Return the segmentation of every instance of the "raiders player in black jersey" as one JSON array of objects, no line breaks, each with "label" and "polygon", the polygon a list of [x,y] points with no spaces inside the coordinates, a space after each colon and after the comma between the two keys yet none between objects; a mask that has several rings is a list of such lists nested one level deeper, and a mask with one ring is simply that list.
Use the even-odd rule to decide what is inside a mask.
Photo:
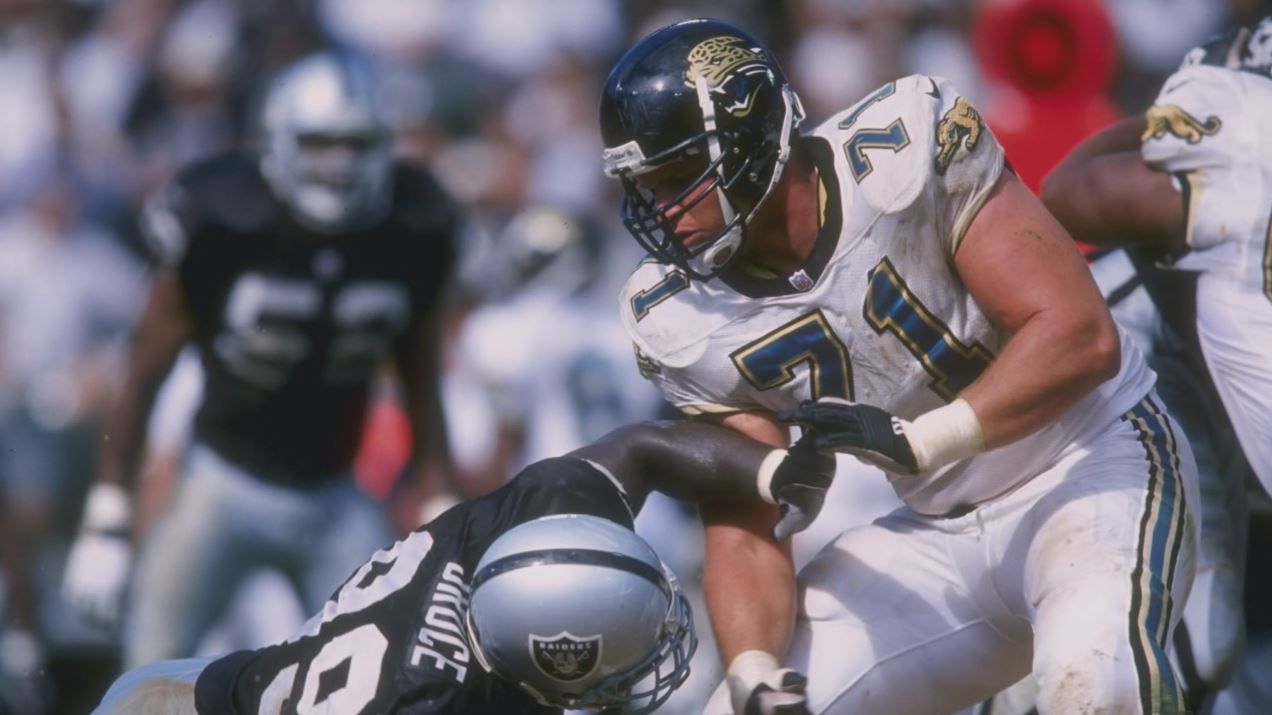
[{"label": "raiders player in black jersey", "polygon": [[[686,676],[695,641],[691,613],[668,570],[630,528],[650,489],[697,501],[754,500],[757,493],[782,512],[773,537],[785,538],[815,519],[834,472],[834,458],[816,453],[805,439],[790,449],[774,450],[728,429],[702,423],[668,422],[631,424],[564,456],[533,463],[496,492],[462,503],[364,563],[297,635],[283,643],[219,658],[159,662],[124,675],[107,694],[97,714],[142,712],[244,715],[308,712],[498,715],[556,712],[556,708],[622,708],[623,712],[646,712],[661,703]],[[799,689],[803,681],[792,672],[769,688]]]},{"label": "raiders player in black jersey", "polygon": [[[441,294],[452,264],[452,235],[460,215],[430,174],[390,158],[392,139],[370,71],[351,56],[321,54],[299,60],[274,81],[265,104],[265,147],[260,156],[228,152],[188,167],[148,205],[142,223],[162,262],[137,333],[125,384],[104,437],[98,477],[86,503],[82,528],[69,556],[64,586],[70,602],[94,619],[114,624],[129,570],[132,492],[155,394],[183,345],[197,345],[206,380],[182,477],[172,502],[146,539],[135,576],[124,648],[127,665],[190,654],[244,576],[262,565],[277,568],[293,581],[306,608],[314,610],[365,556],[391,538],[383,511],[357,489],[350,474],[375,372],[393,357],[400,368],[421,476],[450,474],[444,423],[438,392],[438,335]],[[427,489],[441,490],[441,479],[425,479]]]}]

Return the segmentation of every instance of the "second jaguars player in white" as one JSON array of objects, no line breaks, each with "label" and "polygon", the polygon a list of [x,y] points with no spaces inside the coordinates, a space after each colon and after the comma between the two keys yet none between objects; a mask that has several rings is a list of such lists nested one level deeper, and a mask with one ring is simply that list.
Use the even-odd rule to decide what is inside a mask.
[{"label": "second jaguars player in white", "polygon": [[[1094,244],[1128,245],[1134,250],[1168,256],[1174,275],[1193,273],[1197,295],[1184,294],[1182,335],[1193,335],[1247,460],[1266,490],[1272,491],[1272,400],[1272,355],[1267,348],[1272,335],[1272,198],[1272,145],[1266,141],[1265,109],[1272,104],[1272,16],[1250,26],[1233,28],[1187,53],[1179,70],[1167,78],[1153,105],[1145,112],[1111,126],[1076,148],[1044,183],[1043,198],[1076,237]],[[1186,613],[1191,655],[1198,678],[1209,688],[1221,687],[1233,673],[1246,629],[1241,608],[1246,479],[1238,472],[1202,481],[1206,522],[1196,587]],[[1245,703],[1240,711],[1266,712],[1266,704]],[[1257,688],[1238,686],[1234,691],[1257,692]],[[1262,672],[1248,663],[1244,672]],[[1231,534],[1223,539],[1225,522]]]}]

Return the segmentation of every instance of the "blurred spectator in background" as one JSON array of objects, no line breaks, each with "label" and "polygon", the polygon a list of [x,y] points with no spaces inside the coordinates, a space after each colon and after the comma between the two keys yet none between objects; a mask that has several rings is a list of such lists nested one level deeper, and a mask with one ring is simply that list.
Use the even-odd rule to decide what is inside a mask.
[{"label": "blurred spectator in background", "polygon": [[221,614],[239,582],[258,565],[274,566],[289,577],[309,612],[318,609],[342,578],[389,538],[381,511],[350,476],[375,370],[391,356],[400,367],[421,480],[417,499],[444,496],[450,469],[437,381],[440,316],[459,212],[426,171],[390,160],[391,138],[373,76],[364,65],[347,55],[323,54],[300,60],[275,81],[265,104],[266,149],[259,155],[231,151],[188,167],[147,208],[144,226],[164,265],[154,281],[120,399],[115,402],[97,480],[86,501],[82,529],[68,557],[65,586],[72,603],[104,624],[116,621],[131,559],[132,493],[155,392],[184,345],[198,345],[206,378],[183,476],[164,512],[145,539],[126,625],[125,654],[128,665],[190,655],[207,627]]},{"label": "blurred spectator in background", "polygon": [[[465,448],[456,450],[456,459],[474,479],[499,486],[525,465],[581,446],[623,424],[661,417],[662,399],[635,368],[632,347],[614,309],[615,279],[609,268],[616,264],[629,266],[639,259],[638,251],[604,232],[602,224],[548,204],[531,204],[482,239],[481,249],[474,250],[460,274],[475,305],[466,315],[451,346],[451,365],[447,409],[464,427]],[[635,528],[683,582],[686,595],[700,610],[701,531],[694,507],[654,492],[636,519]],[[712,647],[697,649],[688,679],[658,711],[664,713],[698,714],[722,673]],[[698,637],[710,647],[710,630],[702,628]]]},{"label": "blurred spectator in background", "polygon": [[82,212],[81,194],[71,169],[58,164],[29,179],[34,198],[24,209],[0,215],[0,532],[5,545],[1,554],[8,594],[8,618],[0,621],[0,692],[13,695],[21,690],[19,673],[35,673],[43,662],[43,622],[57,621],[60,615],[50,601],[48,584],[41,582],[39,569],[52,561],[49,545],[66,540],[92,460],[103,407],[117,385],[115,378],[122,364],[122,337],[138,312],[142,289],[140,261],[125,251],[107,228],[96,224]]}]

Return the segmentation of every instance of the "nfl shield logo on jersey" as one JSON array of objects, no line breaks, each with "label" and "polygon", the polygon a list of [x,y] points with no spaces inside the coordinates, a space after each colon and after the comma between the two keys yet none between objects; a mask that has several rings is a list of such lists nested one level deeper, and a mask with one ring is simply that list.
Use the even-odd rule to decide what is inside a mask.
[{"label": "nfl shield logo on jersey", "polygon": [[800,269],[789,277],[789,282],[794,289],[803,292],[810,290],[815,284],[812,278],[806,273],[804,269]]},{"label": "nfl shield logo on jersey", "polygon": [[580,638],[564,631],[554,636],[546,637],[529,634],[530,647],[536,667],[548,677],[564,682],[574,682],[586,677],[596,669],[600,661],[602,637],[598,635]]}]

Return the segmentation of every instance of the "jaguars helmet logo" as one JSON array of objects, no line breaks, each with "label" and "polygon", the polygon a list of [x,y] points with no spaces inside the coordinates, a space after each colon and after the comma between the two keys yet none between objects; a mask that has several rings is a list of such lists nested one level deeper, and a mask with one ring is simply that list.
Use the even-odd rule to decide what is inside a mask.
[{"label": "jaguars helmet logo", "polygon": [[955,159],[960,149],[965,148],[967,152],[974,150],[978,144],[984,131],[983,119],[977,110],[963,97],[958,97],[953,107],[943,115],[936,127],[935,136],[939,149],[934,161],[934,172],[939,175],[944,175]]},{"label": "jaguars helmet logo", "polygon": [[602,636],[577,637],[565,630],[558,634],[546,637],[530,634],[529,639],[530,650],[535,665],[542,673],[550,678],[563,682],[576,682],[592,674],[598,668],[601,658]]},{"label": "jaguars helmet logo", "polygon": [[1141,137],[1141,141],[1164,138],[1168,133],[1185,140],[1190,144],[1197,144],[1206,136],[1212,136],[1218,132],[1222,125],[1222,121],[1217,116],[1211,115],[1203,122],[1194,117],[1177,105],[1153,105],[1146,113],[1147,125]]},{"label": "jaguars helmet logo", "polygon": [[722,95],[733,100],[722,104],[723,109],[739,119],[750,115],[761,86],[738,87],[736,80],[753,74],[770,73],[762,51],[746,46],[742,37],[721,36],[704,40],[693,47],[687,58],[689,67],[686,74],[686,86],[695,86],[699,78],[703,79],[707,87],[713,94]]}]

